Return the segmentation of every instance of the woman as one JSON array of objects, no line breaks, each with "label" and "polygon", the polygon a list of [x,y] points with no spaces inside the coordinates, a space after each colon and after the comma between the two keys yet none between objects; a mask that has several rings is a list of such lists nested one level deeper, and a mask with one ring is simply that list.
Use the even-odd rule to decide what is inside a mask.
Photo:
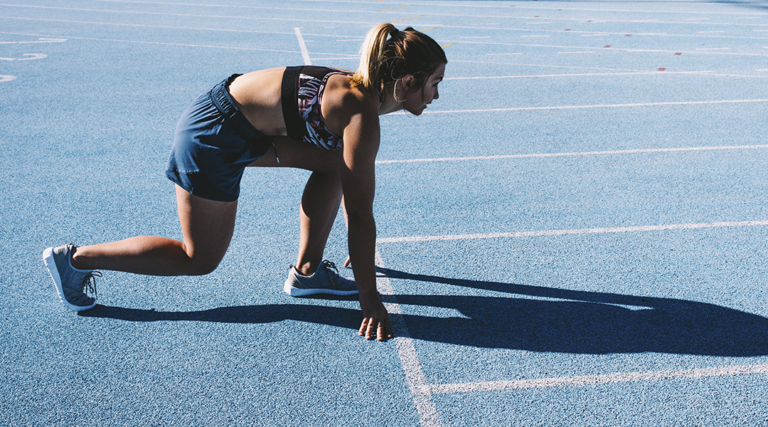
[{"label": "woman", "polygon": [[[323,67],[281,67],[232,76],[199,97],[185,112],[179,122],[166,174],[176,185],[177,205],[184,241],[146,236],[92,246],[75,247],[71,244],[44,250],[43,257],[63,304],[74,311],[88,310],[96,305],[93,275],[101,275],[97,270],[113,270],[152,275],[202,275],[214,271],[226,252],[234,229],[240,180],[246,166],[303,168],[312,171],[302,197],[300,213],[300,236],[298,260],[290,270],[283,290],[294,296],[322,293],[341,295],[358,294],[364,318],[358,333],[369,339],[385,340],[392,337],[387,312],[376,291],[374,256],[376,232],[372,209],[374,197],[375,159],[380,143],[379,115],[404,110],[418,116],[438,95],[438,83],[442,80],[447,60],[441,47],[431,38],[410,28],[400,31],[390,24],[382,24],[370,30],[361,49],[360,67],[355,73]],[[339,276],[333,263],[322,260],[325,245],[343,197],[348,227],[348,246],[355,282]]]}]

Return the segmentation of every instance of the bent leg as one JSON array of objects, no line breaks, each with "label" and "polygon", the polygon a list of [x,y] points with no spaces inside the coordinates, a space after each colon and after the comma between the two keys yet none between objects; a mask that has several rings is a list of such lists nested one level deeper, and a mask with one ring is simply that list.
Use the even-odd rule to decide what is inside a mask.
[{"label": "bent leg", "polygon": [[298,257],[296,264],[297,270],[304,275],[312,275],[322,261],[326,243],[338,212],[342,195],[339,174],[314,172],[310,177],[306,185],[302,198],[300,210],[300,237]]},{"label": "bent leg", "polygon": [[72,255],[72,265],[76,268],[88,270],[113,270],[150,275],[167,276],[207,274],[215,270],[227,251],[234,229],[237,206],[237,202],[219,202],[205,199],[192,195],[180,187],[176,186],[178,212],[184,238],[183,242],[162,237],[142,236],[115,242],[91,246],[78,247]]},{"label": "bent leg", "polygon": [[[300,216],[300,237],[298,259],[295,265],[298,271],[304,275],[312,275],[321,263],[326,243],[338,212],[342,195],[340,173],[341,151],[322,150],[305,142],[297,141],[287,137],[274,137],[275,148],[249,166],[256,167],[289,167],[310,170],[312,174],[306,184],[302,198]],[[280,160],[278,163],[276,153]]]}]

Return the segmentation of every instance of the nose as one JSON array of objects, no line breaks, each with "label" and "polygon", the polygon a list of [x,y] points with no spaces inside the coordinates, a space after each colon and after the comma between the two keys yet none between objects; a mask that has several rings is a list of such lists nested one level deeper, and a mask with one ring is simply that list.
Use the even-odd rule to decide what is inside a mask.
[{"label": "nose", "polygon": [[433,97],[433,100],[435,100],[439,98],[439,95],[438,90],[436,87],[435,90]]}]

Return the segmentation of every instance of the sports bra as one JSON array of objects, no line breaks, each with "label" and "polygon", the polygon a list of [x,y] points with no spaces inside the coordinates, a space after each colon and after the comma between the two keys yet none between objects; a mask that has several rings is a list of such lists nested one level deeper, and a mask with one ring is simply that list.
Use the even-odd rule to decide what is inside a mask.
[{"label": "sports bra", "polygon": [[325,125],[321,110],[323,92],[328,79],[332,75],[340,74],[349,76],[351,73],[333,68],[313,66],[296,66],[294,67],[286,67],[282,82],[281,98],[282,108],[288,136],[294,139],[307,142],[326,150],[341,150],[343,143],[342,136],[335,134]]}]

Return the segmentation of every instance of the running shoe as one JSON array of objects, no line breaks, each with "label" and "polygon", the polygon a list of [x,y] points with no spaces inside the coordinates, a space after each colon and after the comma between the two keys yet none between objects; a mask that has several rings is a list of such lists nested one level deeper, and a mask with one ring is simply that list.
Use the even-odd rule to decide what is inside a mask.
[{"label": "running shoe", "polygon": [[[101,277],[100,271],[90,270],[80,270],[73,267],[71,263],[71,253],[75,245],[67,244],[59,247],[45,249],[43,253],[43,260],[52,278],[60,299],[67,308],[76,311],[83,311],[93,308],[96,304],[96,298],[95,276]],[[87,295],[92,293],[93,297]]]},{"label": "running shoe", "polygon": [[355,281],[343,277],[339,275],[338,270],[334,263],[324,260],[312,276],[305,276],[300,274],[292,264],[290,267],[288,277],[284,285],[284,291],[291,296],[306,296],[316,294],[347,295],[353,295],[358,293]]}]

